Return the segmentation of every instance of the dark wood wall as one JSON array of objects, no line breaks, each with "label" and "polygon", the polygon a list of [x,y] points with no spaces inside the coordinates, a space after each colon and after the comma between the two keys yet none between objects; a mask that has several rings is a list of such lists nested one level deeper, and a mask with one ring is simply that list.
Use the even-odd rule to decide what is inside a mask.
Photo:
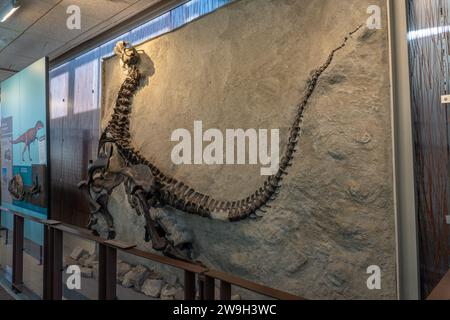
[{"label": "dark wood wall", "polygon": [[51,198],[52,218],[83,227],[87,225],[89,218],[89,208],[86,196],[77,186],[79,182],[87,178],[89,160],[95,159],[99,136],[98,83],[98,59],[86,58],[71,63],[52,71],[50,84],[51,134]]},{"label": "dark wood wall", "polygon": [[450,25],[450,0],[439,0],[425,1],[410,0],[408,9],[409,33],[410,66],[412,90],[412,104],[415,145],[415,169],[417,190],[420,254],[420,266],[422,290],[422,295],[425,299],[449,269],[449,240],[449,227],[446,223],[446,217],[449,213],[450,195],[450,165],[449,150],[450,146],[449,123],[449,105],[441,104],[441,95],[450,94]]}]

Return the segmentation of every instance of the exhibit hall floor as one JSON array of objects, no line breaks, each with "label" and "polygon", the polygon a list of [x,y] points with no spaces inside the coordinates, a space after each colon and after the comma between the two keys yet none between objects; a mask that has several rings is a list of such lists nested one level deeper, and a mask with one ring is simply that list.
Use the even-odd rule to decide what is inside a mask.
[{"label": "exhibit hall floor", "polygon": [[4,290],[1,286],[0,288],[0,300],[14,300],[14,298],[5,291],[7,290]]}]

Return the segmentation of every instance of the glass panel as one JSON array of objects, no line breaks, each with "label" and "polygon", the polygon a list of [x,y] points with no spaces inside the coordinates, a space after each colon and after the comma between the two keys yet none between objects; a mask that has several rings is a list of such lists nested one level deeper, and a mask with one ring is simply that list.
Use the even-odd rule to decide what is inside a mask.
[{"label": "glass panel", "polygon": [[0,236],[1,234],[0,243],[0,277],[11,283],[12,279],[12,256],[13,248],[12,250],[13,232],[12,215],[6,212],[2,211],[1,214],[1,227]]},{"label": "glass panel", "polygon": [[23,258],[24,260],[23,279],[25,287],[28,289],[25,293],[29,299],[43,299],[43,250],[42,246],[25,238],[24,243],[24,247]]},{"label": "glass panel", "polygon": [[[64,260],[63,265],[64,269],[63,276],[63,299],[70,300],[98,300],[98,261],[97,254],[98,250],[95,242],[85,240],[68,234],[64,234],[64,239],[63,254]],[[76,277],[70,277],[76,274],[78,267],[81,272],[81,276],[79,284],[81,287],[77,288],[77,281]]]},{"label": "glass panel", "polygon": [[180,300],[184,299],[183,278],[183,271],[167,266],[162,265],[145,259],[139,258],[129,254],[118,252],[117,279],[117,296],[119,300],[171,300],[175,299]]},{"label": "glass panel", "polygon": [[[25,232],[23,258],[23,282],[25,289],[23,293],[25,298],[35,300],[42,299],[43,287],[43,257],[42,242],[38,235],[43,233],[42,226],[33,222],[25,220]],[[0,233],[0,278],[4,279],[11,284],[12,280],[13,241],[13,215],[3,211],[2,214]],[[34,241],[29,239],[34,238]]]}]

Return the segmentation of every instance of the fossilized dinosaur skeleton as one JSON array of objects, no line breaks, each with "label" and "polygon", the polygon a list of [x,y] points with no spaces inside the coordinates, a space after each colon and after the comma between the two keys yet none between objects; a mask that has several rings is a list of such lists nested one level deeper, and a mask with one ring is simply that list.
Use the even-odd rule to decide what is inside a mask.
[{"label": "fossilized dinosaur skeleton", "polygon": [[[297,108],[296,115],[289,131],[289,136],[286,149],[280,163],[278,172],[266,180],[263,186],[251,195],[238,201],[219,201],[197,191],[180,181],[163,173],[151,162],[142,155],[132,144],[130,132],[130,117],[132,110],[132,99],[140,85],[141,75],[139,69],[140,57],[136,49],[127,43],[119,41],[114,52],[119,56],[122,67],[127,71],[127,75],[119,90],[112,117],[101,136],[99,146],[99,158],[89,169],[89,179],[86,183],[89,188],[93,208],[90,226],[94,225],[97,220],[95,215],[101,213],[105,218],[108,225],[110,238],[115,237],[114,224],[107,207],[109,196],[114,188],[125,182],[129,202],[136,210],[140,214],[144,215],[146,219],[146,241],[152,240],[153,247],[167,254],[179,257],[186,257],[165,238],[162,226],[152,219],[149,212],[151,208],[169,206],[185,212],[203,217],[234,221],[262,216],[279,192],[283,179],[287,174],[292,162],[299,143],[304,112],[321,76],[331,64],[336,53],[347,45],[349,37],[347,36],[339,46],[332,50],[324,64],[312,72],[309,79],[302,99]],[[111,171],[109,164],[114,151],[119,154],[124,163],[124,167],[119,170]],[[349,34],[355,34],[362,26]]]}]

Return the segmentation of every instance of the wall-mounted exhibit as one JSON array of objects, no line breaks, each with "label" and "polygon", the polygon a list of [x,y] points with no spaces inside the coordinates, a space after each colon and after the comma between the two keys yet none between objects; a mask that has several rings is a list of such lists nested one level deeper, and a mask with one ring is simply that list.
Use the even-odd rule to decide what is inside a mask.
[{"label": "wall-mounted exhibit", "polygon": [[[448,66],[450,0],[431,1],[421,0],[198,0],[74,1],[7,1],[0,9],[0,49],[1,113],[0,301],[3,287],[8,295],[47,300],[300,300],[435,299],[450,298],[449,204],[449,92]],[[30,38],[42,35],[39,46]],[[19,30],[25,20],[31,28]]]},{"label": "wall-mounted exhibit", "polygon": [[[47,175],[47,101],[48,93],[47,86],[47,59],[43,58],[17,74],[1,83],[1,116],[2,136],[1,151],[2,171],[1,176],[2,208],[41,218],[47,218],[47,198],[48,194]],[[43,244],[43,227],[33,222],[27,221],[25,225],[25,237],[39,245]],[[10,215],[2,215],[2,225],[12,229],[14,218]]]},{"label": "wall-mounted exhibit", "polygon": [[[396,262],[393,193],[391,115],[388,40],[387,28],[368,30],[366,10],[374,1],[317,1],[268,1],[242,0],[233,3],[178,30],[138,46],[135,51],[118,46],[119,55],[104,62],[102,78],[101,147],[113,143],[113,147],[100,150],[111,172],[122,171],[126,181],[103,178],[105,187],[111,195],[108,200],[97,198],[96,212],[107,210],[107,214],[94,214],[90,226],[101,233],[151,249],[160,247],[159,240],[151,236],[152,223],[175,248],[192,248],[193,258],[211,266],[310,298],[396,298]],[[215,143],[217,153],[223,144],[203,135],[209,128],[224,133],[229,129],[280,129],[280,167],[273,177],[261,176],[261,165],[207,165],[201,162],[196,165],[177,165],[171,160],[176,142],[170,142],[174,130],[185,129],[192,133],[192,164],[198,138],[202,151]],[[369,291],[366,285],[367,267],[378,264],[383,270],[383,290]],[[149,218],[139,214],[143,205],[132,193],[136,183],[145,193],[145,205],[149,207]],[[383,25],[387,26],[385,1],[375,1],[382,10]],[[143,240],[152,240],[152,246]]]}]

